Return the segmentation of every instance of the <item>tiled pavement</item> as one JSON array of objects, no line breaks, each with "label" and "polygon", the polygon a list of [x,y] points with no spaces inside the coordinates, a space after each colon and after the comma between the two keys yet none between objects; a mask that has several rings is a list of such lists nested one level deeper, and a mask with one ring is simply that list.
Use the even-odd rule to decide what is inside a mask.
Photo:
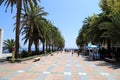
[{"label": "tiled pavement", "polygon": [[31,60],[25,61],[21,63],[14,63],[0,64],[0,80],[120,80],[120,67],[117,66],[117,67],[113,65],[103,61],[87,61],[85,57],[79,56],[79,57],[75,54],[74,53],[73,57],[71,53],[67,53],[63,52],[58,54],[56,52],[53,56],[49,56],[51,55],[41,57],[40,61],[34,62]]}]

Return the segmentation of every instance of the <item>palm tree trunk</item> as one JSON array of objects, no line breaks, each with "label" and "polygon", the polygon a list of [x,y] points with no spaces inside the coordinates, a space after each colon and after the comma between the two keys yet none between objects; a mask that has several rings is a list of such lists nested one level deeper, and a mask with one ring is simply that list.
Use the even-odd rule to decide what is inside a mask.
[{"label": "palm tree trunk", "polygon": [[43,53],[45,50],[45,42],[43,40]]},{"label": "palm tree trunk", "polygon": [[54,49],[53,43],[52,46],[52,53]]},{"label": "palm tree trunk", "polygon": [[46,40],[46,51],[48,51],[48,44]]},{"label": "palm tree trunk", "polygon": [[16,38],[15,43],[15,58],[17,58],[19,51],[19,41],[20,29],[20,18],[22,5],[22,0],[18,0],[17,3],[17,13],[16,26],[16,33],[15,40]]},{"label": "palm tree trunk", "polygon": [[107,39],[107,48],[110,52],[111,50],[111,42],[109,36]]},{"label": "palm tree trunk", "polygon": [[28,49],[28,53],[31,54],[31,40],[29,39]]},{"label": "palm tree trunk", "polygon": [[38,39],[35,43],[35,53],[38,54],[39,52],[39,46],[38,48],[39,44],[39,40]]},{"label": "palm tree trunk", "polygon": [[29,54],[32,54],[31,48],[32,42],[32,38],[33,28],[34,27],[30,26],[30,35],[29,39],[28,50]]},{"label": "palm tree trunk", "polygon": [[50,47],[50,43],[49,46],[49,51],[51,51]]}]

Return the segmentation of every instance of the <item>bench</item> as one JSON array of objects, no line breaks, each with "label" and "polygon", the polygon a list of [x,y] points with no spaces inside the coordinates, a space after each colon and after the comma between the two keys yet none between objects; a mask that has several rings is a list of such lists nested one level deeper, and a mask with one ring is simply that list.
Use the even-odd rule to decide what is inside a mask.
[{"label": "bench", "polygon": [[33,62],[39,61],[40,59],[40,57],[34,58],[34,61]]},{"label": "bench", "polygon": [[51,53],[51,56],[53,56],[53,53]]},{"label": "bench", "polygon": [[113,59],[109,58],[106,57],[105,59],[108,61],[113,62],[117,61],[115,60],[117,59],[111,58]]}]

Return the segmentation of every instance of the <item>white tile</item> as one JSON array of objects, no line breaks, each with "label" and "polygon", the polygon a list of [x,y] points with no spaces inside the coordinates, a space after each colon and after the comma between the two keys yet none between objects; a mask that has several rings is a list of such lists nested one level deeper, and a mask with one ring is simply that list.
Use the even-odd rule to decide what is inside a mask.
[{"label": "white tile", "polygon": [[78,75],[88,75],[85,73],[79,72]]},{"label": "white tile", "polygon": [[18,70],[17,72],[21,73],[26,71],[22,70]]},{"label": "white tile", "polygon": [[64,72],[64,75],[71,75],[73,73],[69,72]]},{"label": "white tile", "polygon": [[91,67],[95,67],[97,65],[90,65]]},{"label": "white tile", "polygon": [[81,65],[77,65],[75,66],[79,66]]},{"label": "white tile", "polygon": [[72,66],[70,64],[66,64],[66,66]]},{"label": "white tile", "polygon": [[101,75],[106,76],[110,75],[111,74],[105,73],[100,73]]},{"label": "white tile", "polygon": [[49,74],[51,73],[46,71],[44,72],[42,73],[44,74]]}]

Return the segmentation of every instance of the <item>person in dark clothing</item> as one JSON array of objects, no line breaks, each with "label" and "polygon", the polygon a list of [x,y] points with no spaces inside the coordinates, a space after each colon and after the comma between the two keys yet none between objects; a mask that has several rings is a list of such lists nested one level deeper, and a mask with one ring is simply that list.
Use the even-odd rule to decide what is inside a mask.
[{"label": "person in dark clothing", "polygon": [[72,52],[72,57],[73,55],[73,50]]},{"label": "person in dark clothing", "polygon": [[100,57],[102,61],[103,59],[104,61],[106,52],[105,48],[104,48],[100,49],[99,53],[100,51]]},{"label": "person in dark clothing", "polygon": [[79,50],[77,53],[77,54],[79,58],[79,52],[80,54]]}]

